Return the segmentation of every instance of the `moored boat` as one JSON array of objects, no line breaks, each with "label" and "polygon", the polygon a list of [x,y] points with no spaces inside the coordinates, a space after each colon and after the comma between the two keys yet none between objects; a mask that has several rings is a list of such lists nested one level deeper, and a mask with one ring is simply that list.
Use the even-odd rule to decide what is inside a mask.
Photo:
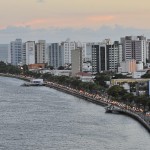
[{"label": "moored boat", "polygon": [[109,106],[105,107],[105,112],[108,113],[117,113],[118,114],[119,113],[118,108],[113,105],[107,105]]},{"label": "moored boat", "polygon": [[44,79],[31,79],[30,82],[27,82],[22,85],[23,86],[42,86],[46,85],[43,80]]},{"label": "moored boat", "polygon": [[113,106],[109,105],[105,107],[105,112],[108,113],[112,113],[112,107]]}]

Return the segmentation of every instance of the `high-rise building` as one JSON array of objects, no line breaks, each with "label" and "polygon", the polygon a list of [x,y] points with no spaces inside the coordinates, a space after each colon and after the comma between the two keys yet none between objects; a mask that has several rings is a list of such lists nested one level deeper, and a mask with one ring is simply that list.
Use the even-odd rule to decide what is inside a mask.
[{"label": "high-rise building", "polygon": [[33,41],[27,41],[27,42],[23,44],[22,57],[22,63],[27,65],[31,64],[35,64],[35,42]]},{"label": "high-rise building", "polygon": [[75,76],[77,74],[75,73],[82,72],[82,62],[83,64],[82,57],[82,49],[80,48],[76,49],[71,51],[71,56],[72,70],[72,76]]},{"label": "high-rise building", "polygon": [[117,71],[120,63],[122,62],[122,45],[117,41],[115,41],[114,44],[110,44],[106,46],[107,48],[107,67],[109,68],[106,68],[110,71]]},{"label": "high-rise building", "polygon": [[10,44],[10,48],[11,60],[11,64],[13,65],[17,65],[21,63],[22,63],[22,40],[20,39],[16,39],[16,40],[11,42]]},{"label": "high-rise building", "polygon": [[51,43],[53,44],[49,45],[49,50],[48,48],[49,54],[49,64],[48,62],[49,65],[54,67],[55,68],[59,68],[57,67],[62,66],[62,56],[61,52],[60,45],[59,43]]},{"label": "high-rise building", "polygon": [[46,49],[47,49],[46,45],[46,41],[44,40],[39,40],[37,44],[36,42],[35,56],[35,63],[46,63],[46,55],[45,57],[46,53]]},{"label": "high-rise building", "polygon": [[147,39],[147,56],[146,54],[147,63],[150,63],[150,39]]},{"label": "high-rise building", "polygon": [[93,43],[92,46],[92,72],[94,73],[106,71],[117,71],[118,67],[120,63],[121,61],[122,63],[122,45],[117,41],[115,41],[112,45],[110,39],[105,39],[104,41],[97,43]]},{"label": "high-rise building", "polygon": [[74,50],[75,50],[76,46],[76,42],[72,42],[69,40],[66,41],[61,43],[62,58],[62,63],[63,65],[70,64],[71,64],[71,51]]},{"label": "high-rise building", "polygon": [[[87,61],[91,62],[92,60],[92,47],[93,43],[81,43],[82,51],[82,56],[83,62],[87,62]],[[79,45],[79,47],[80,47],[80,46]]]},{"label": "high-rise building", "polygon": [[23,43],[22,46],[22,65],[25,65],[26,63],[26,43]]},{"label": "high-rise building", "polygon": [[7,44],[0,44],[0,61],[2,61],[6,63],[9,62],[8,59],[9,56],[8,55],[9,45]]},{"label": "high-rise building", "polygon": [[131,59],[135,59],[138,63],[138,61],[142,61],[145,65],[146,63],[146,56],[147,52],[146,47],[146,37],[142,36],[128,36],[121,38],[121,43],[123,47],[122,46],[123,50],[123,61],[129,60]]},{"label": "high-rise building", "polygon": [[103,71],[106,71],[108,69],[107,64],[108,66],[107,61],[107,55],[106,51],[107,52],[106,48],[106,44],[104,43],[97,43],[96,45],[96,43],[92,45],[92,72],[95,73]]}]

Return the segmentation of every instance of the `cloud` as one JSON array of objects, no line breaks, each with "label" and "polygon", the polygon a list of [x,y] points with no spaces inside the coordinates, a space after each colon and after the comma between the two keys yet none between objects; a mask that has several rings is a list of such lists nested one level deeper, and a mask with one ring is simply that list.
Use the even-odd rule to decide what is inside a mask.
[{"label": "cloud", "polygon": [[103,25],[105,21],[105,24],[111,24],[116,19],[115,16],[111,15],[84,15],[76,16],[75,14],[73,15],[69,15],[65,14],[61,16],[57,15],[50,15],[49,17],[45,18],[36,18],[28,21],[20,22],[16,22],[12,24],[15,26],[30,26],[35,29],[40,28],[46,28],[50,26],[50,25],[54,27],[64,28],[69,27],[75,28],[79,28],[88,26],[89,27],[98,28],[98,27]]},{"label": "cloud", "polygon": [[20,38],[25,42],[29,40],[37,41],[41,39],[43,39],[47,41],[47,43],[58,42],[64,41],[68,38],[69,38],[73,41],[90,42],[99,42],[107,38],[113,39],[112,40],[112,41],[116,40],[120,41],[120,37],[122,37],[130,35],[136,36],[139,35],[143,35],[150,39],[150,31],[148,30],[132,28],[127,28],[120,26],[116,25],[113,27],[107,26],[103,26],[97,29],[87,28],[77,28],[79,29],[71,28],[57,28],[51,27],[46,29],[40,28],[42,29],[33,29],[29,26],[21,27],[23,26],[10,26],[4,29],[1,29],[0,32],[0,43],[5,44],[10,43],[10,41],[14,41],[16,38]]},{"label": "cloud", "polygon": [[114,20],[115,17],[111,15],[107,15],[103,16],[102,15],[100,16],[90,16],[87,18],[89,22],[90,21],[95,21],[93,22],[98,21],[110,21]]},{"label": "cloud", "polygon": [[36,27],[34,28],[41,26],[42,26],[49,23],[49,20],[47,19],[33,19],[33,20],[25,22],[18,22],[13,25],[15,26],[19,26],[17,27],[23,26],[21,27],[27,26]]}]

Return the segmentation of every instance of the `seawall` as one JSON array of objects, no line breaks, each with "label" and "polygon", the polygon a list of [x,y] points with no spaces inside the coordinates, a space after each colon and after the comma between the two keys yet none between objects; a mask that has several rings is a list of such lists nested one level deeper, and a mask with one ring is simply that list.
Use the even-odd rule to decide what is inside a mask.
[{"label": "seawall", "polygon": [[26,81],[30,81],[31,78],[23,76],[18,75],[8,74],[0,73],[0,76],[7,77],[15,78],[20,79]]},{"label": "seawall", "polygon": [[137,114],[128,110],[121,109],[117,112],[119,112],[123,114],[133,118],[139,122],[146,128],[149,133],[150,133],[150,119],[147,119],[147,117],[141,114]]},{"label": "seawall", "polygon": [[[69,89],[63,87],[63,86],[55,84],[48,84],[45,86],[52,88],[56,89],[56,90],[70,94],[77,97],[93,103],[103,106],[108,106],[106,105],[110,104],[102,100],[98,100],[93,97],[94,98],[90,97],[89,97],[79,93],[79,92],[69,90]],[[150,116],[149,119],[145,119],[147,118],[143,115],[141,114],[138,114],[129,110],[125,109],[119,109],[121,110],[116,110],[120,113],[128,116],[136,120],[142,124],[147,130],[150,134]]]},{"label": "seawall", "polygon": [[92,98],[90,97],[79,93],[79,92],[67,89],[67,88],[62,87],[55,84],[46,84],[47,87],[53,88],[62,92],[64,92],[72,95],[85,100],[93,103],[98,104],[102,106],[106,106],[109,104],[107,103],[102,101],[96,100],[98,99]]}]

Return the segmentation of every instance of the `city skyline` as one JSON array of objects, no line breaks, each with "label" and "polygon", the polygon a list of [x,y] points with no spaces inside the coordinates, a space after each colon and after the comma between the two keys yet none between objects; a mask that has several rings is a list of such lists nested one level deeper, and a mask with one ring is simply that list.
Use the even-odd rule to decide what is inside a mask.
[{"label": "city skyline", "polygon": [[125,34],[132,35],[144,35],[150,38],[150,19],[149,12],[150,14],[149,6],[150,2],[149,0],[137,1],[133,1],[125,0],[127,1],[113,0],[93,0],[78,0],[74,1],[64,0],[24,0],[20,1],[16,0],[6,1],[1,0],[0,13],[1,22],[0,25],[0,43],[8,43],[12,40],[16,38],[21,38],[24,40],[34,40],[43,39],[49,42],[60,41],[70,38],[73,40],[80,40],[84,42],[93,41],[99,41],[106,38],[111,38],[116,41],[120,36],[125,36]]}]

